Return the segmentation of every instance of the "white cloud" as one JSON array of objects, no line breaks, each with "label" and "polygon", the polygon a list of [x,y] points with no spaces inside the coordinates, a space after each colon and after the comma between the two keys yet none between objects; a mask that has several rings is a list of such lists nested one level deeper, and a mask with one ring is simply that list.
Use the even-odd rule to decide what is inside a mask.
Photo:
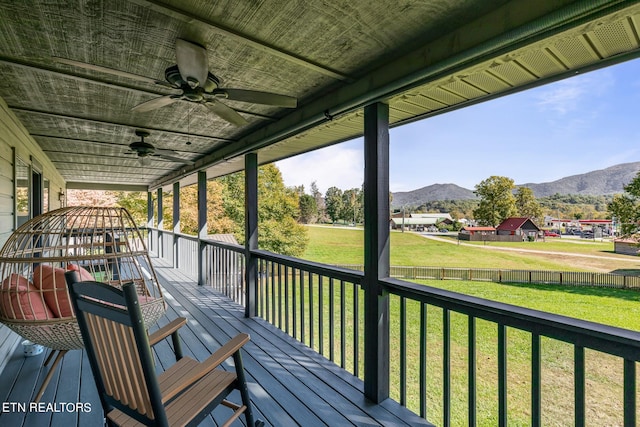
[{"label": "white cloud", "polygon": [[584,109],[585,98],[592,97],[599,97],[604,94],[613,86],[614,82],[613,76],[607,72],[601,72],[597,74],[587,74],[566,79],[549,86],[548,89],[542,89],[535,95],[538,100],[537,105],[544,111],[550,110],[558,114],[563,115],[576,110]]},{"label": "white cloud", "polygon": [[324,194],[329,187],[335,186],[343,190],[353,188],[358,188],[362,185],[364,177],[364,165],[363,150],[355,148],[347,147],[343,144],[339,144],[280,161],[276,163],[282,174],[285,185],[290,186],[304,185],[308,193],[311,183],[315,181],[320,192]]}]

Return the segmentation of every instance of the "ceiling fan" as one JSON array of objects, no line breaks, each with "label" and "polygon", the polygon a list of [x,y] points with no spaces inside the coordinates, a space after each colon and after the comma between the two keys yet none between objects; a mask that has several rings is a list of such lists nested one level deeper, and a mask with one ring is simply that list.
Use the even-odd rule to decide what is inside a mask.
[{"label": "ceiling fan", "polygon": [[201,45],[181,39],[176,39],[176,64],[165,69],[165,81],[153,79],[148,77],[100,66],[85,63],[69,59],[56,57],[55,61],[87,69],[160,85],[181,91],[176,94],[161,96],[134,106],[131,111],[144,112],[154,110],[179,101],[184,101],[196,103],[203,105],[216,115],[236,126],[248,125],[248,121],[232,108],[220,101],[222,99],[290,108],[296,108],[298,99],[290,96],[266,92],[242,89],[236,89],[219,87],[222,81],[208,70],[208,62],[206,49]]},{"label": "ceiling fan", "polygon": [[169,161],[193,165],[195,162],[175,156],[177,153],[171,150],[159,149],[155,148],[152,144],[144,141],[144,138],[149,136],[149,132],[142,130],[136,130],[135,134],[140,137],[140,141],[133,142],[129,146],[131,151],[126,154],[135,154],[140,158],[142,163],[148,158],[152,156]]}]

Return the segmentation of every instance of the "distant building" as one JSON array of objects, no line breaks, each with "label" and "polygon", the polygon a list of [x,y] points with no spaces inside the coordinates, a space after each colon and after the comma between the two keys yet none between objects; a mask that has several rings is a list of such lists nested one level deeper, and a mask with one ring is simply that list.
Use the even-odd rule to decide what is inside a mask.
[{"label": "distant building", "polygon": [[414,230],[419,228],[427,228],[431,226],[436,227],[438,224],[443,223],[448,225],[453,223],[452,216],[448,213],[417,213],[405,214],[404,221],[402,212],[398,213],[393,213],[391,220],[391,227],[394,229],[401,229],[404,223],[405,229]]},{"label": "distant building", "polygon": [[461,229],[458,234],[458,239],[462,240],[473,241],[496,241],[496,230],[494,227],[472,226],[468,226]]},{"label": "distant building", "polygon": [[522,217],[512,217],[504,220],[501,224],[496,227],[497,235],[516,236],[522,236],[523,240],[526,237],[536,238],[541,230],[530,218]]},{"label": "distant building", "polygon": [[616,253],[629,255],[638,256],[640,252],[640,236],[636,234],[635,235],[627,236],[623,238],[617,239],[614,240],[614,252]]},{"label": "distant building", "polygon": [[465,227],[460,230],[460,233],[464,233],[472,235],[475,235],[476,233],[488,235],[495,235],[496,233],[496,228],[492,227],[484,227],[481,226],[477,227]]}]

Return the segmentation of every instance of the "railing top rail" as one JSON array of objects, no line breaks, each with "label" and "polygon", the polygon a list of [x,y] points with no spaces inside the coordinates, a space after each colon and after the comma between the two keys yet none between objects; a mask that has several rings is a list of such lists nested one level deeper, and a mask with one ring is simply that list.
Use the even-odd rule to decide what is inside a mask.
[{"label": "railing top rail", "polygon": [[361,284],[364,277],[363,272],[333,266],[328,264],[324,264],[278,254],[263,250],[253,250],[252,254],[259,258],[283,264],[295,268],[324,276],[357,284]]},{"label": "railing top rail", "polygon": [[244,253],[245,249],[245,247],[241,245],[225,242],[220,241],[213,239],[201,239],[201,241],[209,245],[218,247],[226,249],[235,252],[240,253]]},{"label": "railing top rail", "polygon": [[626,358],[632,360],[640,361],[640,332],[630,330],[521,307],[413,283],[391,278],[387,278],[380,282],[389,293],[426,303],[519,329]]},{"label": "railing top rail", "polygon": [[165,234],[170,235],[174,235],[184,239],[196,242],[200,240],[205,243],[210,245],[228,249],[235,252],[244,252],[245,248],[241,245],[225,242],[224,242],[209,238],[201,239],[197,236],[187,234],[179,233],[175,233],[170,230],[159,229],[155,227],[143,227],[150,230],[160,231]]}]

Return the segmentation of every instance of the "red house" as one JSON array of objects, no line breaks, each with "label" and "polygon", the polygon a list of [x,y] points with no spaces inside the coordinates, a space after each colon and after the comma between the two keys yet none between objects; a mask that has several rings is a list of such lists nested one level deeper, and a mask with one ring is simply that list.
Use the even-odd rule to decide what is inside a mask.
[{"label": "red house", "polygon": [[523,238],[530,236],[535,238],[541,230],[530,218],[524,217],[512,217],[504,220],[501,224],[496,227],[497,234],[500,235],[523,236]]}]

